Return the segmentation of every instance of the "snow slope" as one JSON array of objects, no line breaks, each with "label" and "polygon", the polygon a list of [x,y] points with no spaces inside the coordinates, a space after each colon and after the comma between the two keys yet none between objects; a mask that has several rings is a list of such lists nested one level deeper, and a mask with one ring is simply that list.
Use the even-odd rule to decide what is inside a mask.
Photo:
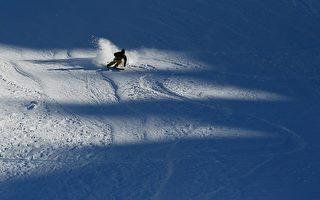
[{"label": "snow slope", "polygon": [[[173,198],[179,194],[181,199],[202,199],[211,198],[220,191],[237,181],[250,175],[268,163],[275,155],[290,154],[299,150],[304,146],[302,139],[295,133],[262,118],[246,113],[238,113],[233,111],[219,99],[249,102],[290,102],[290,97],[275,93],[219,84],[220,74],[212,81],[201,79],[202,70],[210,70],[200,64],[185,59],[182,55],[145,49],[128,52],[129,57],[137,57],[138,62],[132,63],[125,72],[109,71],[97,64],[103,60],[105,53],[115,47],[109,41],[101,39],[99,52],[82,50],[66,51],[37,51],[3,46],[1,51],[4,56],[1,60],[1,92],[3,102],[1,124],[1,160],[4,164],[1,168],[1,178],[3,182],[21,180],[2,187],[3,199],[25,198],[25,190],[32,200],[38,194],[41,198],[49,192],[49,199],[56,195],[59,199],[100,198],[111,197],[128,198],[150,199],[162,199]],[[184,184],[171,191],[171,180],[181,180]],[[24,183],[26,176],[37,180],[33,183]],[[30,188],[46,184],[43,189],[35,191]],[[189,193],[180,194],[184,189],[190,187]],[[183,181],[187,174],[187,182]]]},{"label": "snow slope", "polygon": [[[244,1],[240,4],[232,1],[165,1],[149,3],[144,0],[124,4],[122,8],[128,13],[114,16],[117,11],[111,10],[102,16],[102,9],[112,3],[95,0],[89,3],[82,1],[57,1],[47,4],[32,0],[34,4],[23,2],[17,5],[12,0],[0,8],[1,24],[5,28],[0,30],[1,41],[0,50],[0,199],[268,199],[318,199],[320,195],[318,190],[320,169],[318,137],[319,87],[319,40],[316,36],[320,30],[315,24],[319,23],[319,5],[314,1],[276,1],[260,2]],[[129,65],[125,71],[106,70],[102,65],[112,59],[112,53],[124,47],[128,50]],[[104,36],[95,40],[96,48],[90,48],[92,34]],[[131,29],[120,28],[119,21]],[[20,20],[20,26],[14,25],[15,20]],[[14,11],[19,11],[16,16],[9,15]],[[104,22],[108,15],[110,24]]]}]

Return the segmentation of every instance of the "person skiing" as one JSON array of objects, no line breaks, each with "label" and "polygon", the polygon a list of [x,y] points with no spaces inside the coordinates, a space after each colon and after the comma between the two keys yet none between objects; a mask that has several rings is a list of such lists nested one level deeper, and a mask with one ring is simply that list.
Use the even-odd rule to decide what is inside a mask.
[{"label": "person skiing", "polygon": [[119,52],[115,52],[114,54],[114,58],[112,62],[111,60],[111,62],[107,64],[107,67],[112,67],[110,66],[114,65],[114,67],[118,67],[122,62],[122,58],[124,61],[124,67],[125,67],[127,62],[127,58],[125,54],[125,49],[123,49]]}]

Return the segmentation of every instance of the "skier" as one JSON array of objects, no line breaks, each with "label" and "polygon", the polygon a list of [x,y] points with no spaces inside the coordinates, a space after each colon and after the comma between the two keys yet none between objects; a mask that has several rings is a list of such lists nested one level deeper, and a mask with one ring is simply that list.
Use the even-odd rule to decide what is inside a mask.
[{"label": "skier", "polygon": [[114,60],[110,62],[107,66],[107,67],[111,67],[113,65],[117,68],[122,62],[122,58],[124,61],[124,67],[125,67],[127,62],[127,58],[125,54],[125,49],[123,49],[119,52],[114,53]]}]

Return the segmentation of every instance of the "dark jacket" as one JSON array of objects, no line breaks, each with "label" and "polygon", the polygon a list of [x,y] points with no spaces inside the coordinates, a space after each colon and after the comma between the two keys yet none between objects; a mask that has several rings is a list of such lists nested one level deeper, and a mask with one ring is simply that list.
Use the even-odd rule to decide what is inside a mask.
[{"label": "dark jacket", "polygon": [[124,66],[126,66],[127,60],[127,58],[124,52],[122,51],[114,53],[115,59],[116,60],[120,60],[124,59]]}]

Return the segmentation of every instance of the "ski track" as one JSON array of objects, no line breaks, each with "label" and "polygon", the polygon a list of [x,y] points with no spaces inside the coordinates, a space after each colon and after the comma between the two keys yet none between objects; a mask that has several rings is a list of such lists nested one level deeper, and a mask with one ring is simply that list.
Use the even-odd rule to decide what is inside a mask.
[{"label": "ski track", "polygon": [[[244,174],[220,186],[220,187],[209,193],[198,196],[201,199],[209,199],[214,198],[219,193],[235,184],[239,184],[241,180],[253,175],[257,171],[261,169],[273,160],[275,156],[286,154],[291,154],[304,149],[305,148],[305,144],[302,138],[297,134],[290,130],[285,127],[279,126],[273,123],[261,118],[255,117],[257,116],[247,115],[248,116],[253,117],[257,120],[264,122],[269,125],[281,130],[282,136],[289,139],[294,145],[291,149],[285,150],[283,152],[271,153],[265,154],[266,159],[262,162],[258,163],[250,169]],[[196,103],[187,97],[185,97],[165,87],[161,81],[164,78],[157,79],[149,75],[139,77],[139,82],[141,87],[154,93],[160,96],[163,95],[170,98],[195,104],[199,106],[203,106],[209,109],[214,109],[217,108],[212,106],[204,103]],[[167,173],[163,181],[160,185],[159,190],[155,194],[155,196],[151,199],[160,199],[161,194],[166,184],[172,175],[173,173],[174,163],[172,159],[168,160],[167,157]],[[173,147],[168,150],[168,155],[172,151]],[[244,76],[248,78],[253,78],[250,76]],[[174,63],[173,61],[169,63]]]},{"label": "ski track", "polygon": [[[213,198],[220,192],[235,184],[239,183],[240,180],[248,177],[254,174],[258,170],[262,168],[267,164],[272,161],[275,155],[279,155],[285,153],[293,153],[297,150],[301,150],[301,143],[303,143],[302,139],[298,138],[298,142],[294,146],[294,148],[289,150],[285,152],[281,152],[263,155],[267,158],[265,160],[257,164],[250,169],[245,174],[228,182],[222,185],[217,189],[205,195],[201,195],[201,199],[209,199]],[[150,76],[141,76],[139,80],[140,86],[145,89],[149,90],[154,93],[161,96],[161,94],[174,99],[178,99],[182,101],[186,101],[194,104],[194,102],[190,99],[174,92],[165,87],[159,80]],[[160,199],[161,194],[166,184],[172,175],[173,173],[173,160],[167,160],[167,173],[163,181],[160,185],[159,189],[156,193],[153,199]],[[294,134],[287,130],[285,130],[287,132],[283,136],[289,138],[292,143],[296,142],[295,138],[297,138]],[[200,103],[196,103],[197,105],[206,107],[210,109],[215,109],[215,107],[208,105]],[[274,126],[273,124],[265,120],[258,118],[258,120],[262,120],[270,125]]]},{"label": "ski track", "polygon": [[112,79],[101,72],[99,72],[100,74],[104,79],[105,80],[106,80],[108,84],[112,87],[113,93],[117,101],[117,103],[120,103],[121,99],[120,95],[118,93],[118,86]]},{"label": "ski track", "polygon": [[[110,121],[106,124],[106,118],[100,119],[96,118],[90,119],[65,111],[58,101],[46,94],[45,84],[33,73],[26,72],[25,67],[19,67],[23,62],[16,62],[0,59],[0,85],[11,94],[30,99],[23,116],[17,117],[13,116],[13,120],[17,122],[25,120],[27,127],[48,126],[41,131],[50,132],[54,127],[64,131],[59,135],[65,140],[51,146],[50,140],[54,141],[58,138],[49,139],[30,134],[32,147],[16,149],[12,146],[13,153],[5,153],[10,149],[7,142],[6,151],[0,151],[0,163],[15,163],[21,172],[17,174],[13,169],[0,168],[1,179],[5,180],[9,178],[31,174],[38,169],[43,172],[59,169],[65,166],[90,162],[107,164],[114,162],[118,164],[125,163],[138,165],[140,159],[139,155],[135,161],[129,160],[104,160],[98,155],[90,157],[91,152],[87,152],[89,157],[84,158],[76,154],[71,160],[69,153],[60,157],[62,146],[64,152],[75,152],[82,147],[89,145],[114,145],[120,130],[129,132],[121,135],[131,134],[138,142],[147,141],[150,136],[149,128],[157,130],[149,120],[149,116],[135,108],[125,104],[126,108],[139,119],[131,122],[129,129],[119,129],[119,125],[125,125],[129,122]],[[116,105],[131,100],[168,99],[185,102],[210,109],[215,110],[217,106],[204,103],[196,102],[178,91],[174,91],[165,86],[164,81],[170,80],[171,76],[147,74],[140,70],[155,72],[157,68],[157,62],[165,63],[177,69],[186,69],[194,67],[175,60],[156,58],[152,64],[136,65],[130,69],[137,74],[129,77],[122,83],[122,76],[126,76],[126,71],[117,73],[110,71],[99,71],[95,72],[109,85],[111,90],[107,90],[114,98]],[[301,137],[296,133],[285,127],[277,125],[264,119],[255,116],[247,115],[243,117],[253,118],[279,130],[280,134],[294,145],[291,149],[285,149],[281,152],[271,152],[260,155],[266,158],[247,169],[246,173],[226,181],[213,191],[197,196],[203,199],[212,199],[219,193],[237,184],[242,180],[254,175],[256,171],[261,170],[278,155],[294,153],[303,149],[305,145]],[[153,162],[165,162],[166,171],[158,187],[151,199],[161,199],[170,180],[174,176],[176,164],[187,158],[178,158],[173,155],[179,140],[175,141],[166,152],[165,160],[153,160]],[[105,103],[110,98],[100,91],[95,79],[81,73],[75,73],[71,70],[66,77],[83,82],[89,98],[97,104]],[[177,138],[182,138],[195,131],[192,125],[188,128],[177,127],[179,119],[169,119],[172,132],[162,136],[170,139],[171,135]],[[30,85],[35,85],[34,90],[11,81],[3,72],[12,67],[17,75],[29,80]],[[19,129],[23,129],[25,125],[19,124],[23,127],[13,128],[11,133],[19,133]],[[49,108],[46,102],[52,102],[55,108]],[[160,118],[158,124],[167,124],[165,120]],[[61,117],[57,119],[52,112],[60,113]],[[231,166],[230,170],[239,171],[236,166]],[[220,107],[227,109],[225,104],[221,103]],[[36,146],[37,141],[43,142],[40,146]],[[49,148],[41,147],[48,142]],[[250,75],[243,78],[252,78]],[[46,56],[51,55],[46,52]],[[29,169],[24,169],[25,165]]]},{"label": "ski track", "polygon": [[[98,140],[102,144],[110,144],[113,138],[109,138],[111,129],[106,125],[97,121],[93,121],[88,119],[81,119],[74,115],[70,117],[70,113],[65,112],[58,102],[47,95],[44,90],[44,84],[36,77],[32,74],[26,72],[23,68],[19,66],[20,61],[16,63],[12,61],[1,60],[0,64],[2,72],[10,72],[10,74],[0,73],[1,80],[0,84],[9,94],[14,95],[25,102],[25,111],[14,115],[10,114],[13,124],[20,125],[8,131],[7,127],[12,123],[0,124],[0,129],[6,133],[15,134],[18,139],[17,144],[6,143],[8,136],[3,136],[0,152],[0,161],[8,163],[17,163],[17,167],[21,170],[21,175],[30,173],[43,165],[40,163],[51,163],[54,167],[56,163],[62,163],[67,164],[68,160],[57,155],[58,150],[62,147],[67,151],[74,149],[74,145],[79,146],[88,144],[95,144]],[[49,139],[46,135],[41,136],[37,136],[37,127],[43,127],[39,131],[47,134],[54,131],[53,128],[59,128],[64,131],[58,133],[63,137],[58,139],[56,136]],[[91,128],[87,128],[92,126],[92,130],[102,130],[97,134],[93,133],[86,141],[79,138],[78,134],[82,134],[88,132]],[[10,170],[7,171],[5,167],[0,169],[1,173],[1,179],[5,179],[13,176],[17,177],[17,173],[11,174]],[[9,80],[15,76],[19,76],[24,80],[26,87],[19,83]],[[49,141],[61,140],[63,138],[66,140],[57,144],[51,144],[45,149],[44,144]],[[54,113],[60,113],[62,117],[56,118]],[[54,108],[48,108],[47,102],[54,106]],[[25,133],[27,140],[21,140],[24,136]],[[56,156],[59,159],[49,159]],[[84,134],[81,138],[88,138]],[[32,132],[28,133],[29,128]],[[35,148],[31,147],[35,144]],[[93,96],[96,97],[95,93]],[[12,111],[14,112],[15,107]],[[91,143],[90,140],[94,141]]]},{"label": "ski track", "polygon": [[[134,131],[131,133],[135,135],[134,137],[138,139],[138,141],[142,141],[146,139],[146,133],[144,129],[144,125],[145,125],[147,119],[146,118],[142,113],[133,108],[128,106],[125,103],[125,107],[129,110],[137,115],[141,118],[139,128],[140,126],[140,130]],[[112,88],[113,93],[117,101],[117,105],[118,104],[122,102],[122,96],[119,92],[119,90],[120,86],[111,78],[102,72],[99,72],[99,73],[107,82]],[[116,134],[115,131],[117,130],[116,125],[117,124],[111,125],[115,128],[113,128],[113,138],[115,137],[114,134]],[[119,123],[118,121],[117,123]],[[115,141],[114,139],[113,141]],[[125,127],[125,124],[124,125]]]},{"label": "ski track", "polygon": [[172,155],[176,146],[178,142],[174,142],[167,151],[166,158],[165,157],[166,169],[166,173],[164,177],[164,178],[160,184],[159,188],[158,189],[155,193],[153,197],[152,196],[152,200],[156,200],[161,199],[161,196],[164,191],[163,191],[171,177],[173,176],[174,172],[174,162],[177,162]]}]

